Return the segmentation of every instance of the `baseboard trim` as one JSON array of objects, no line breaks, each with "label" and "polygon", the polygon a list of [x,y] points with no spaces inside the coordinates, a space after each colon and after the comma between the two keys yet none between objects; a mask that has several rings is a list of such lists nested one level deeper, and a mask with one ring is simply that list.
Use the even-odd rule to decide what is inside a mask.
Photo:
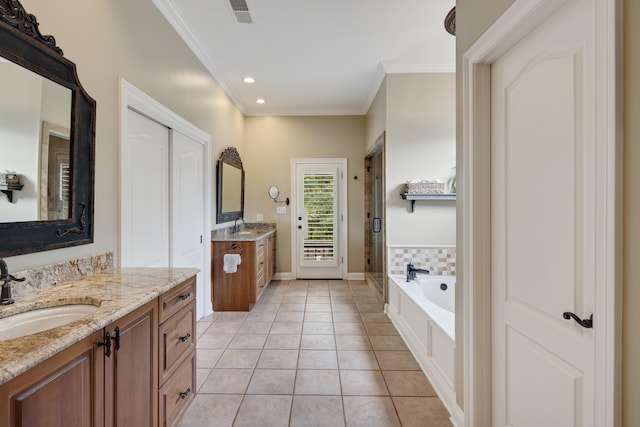
[{"label": "baseboard trim", "polygon": [[274,279],[272,280],[295,280],[295,278],[292,272],[278,272],[274,275]]}]

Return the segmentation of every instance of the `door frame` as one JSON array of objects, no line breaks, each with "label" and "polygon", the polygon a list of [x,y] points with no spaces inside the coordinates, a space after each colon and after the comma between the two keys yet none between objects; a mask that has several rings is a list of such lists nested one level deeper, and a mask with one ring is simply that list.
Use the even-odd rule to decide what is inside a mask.
[{"label": "door frame", "polygon": [[[336,163],[340,164],[341,172],[339,187],[340,194],[338,199],[340,219],[338,226],[338,230],[339,236],[338,249],[342,258],[341,274],[344,281],[348,278],[348,224],[347,181],[344,177],[348,175],[346,158],[291,158],[291,193],[293,198],[297,194],[298,186],[296,168],[298,164],[307,164]],[[293,277],[296,278],[298,269],[298,234],[296,231],[297,222],[295,217],[296,213],[296,209],[290,209],[291,238],[291,269]],[[297,203],[292,200],[292,204]]]},{"label": "door frame", "polygon": [[207,244],[211,229],[211,212],[212,208],[211,197],[211,159],[212,155],[211,148],[212,141],[211,136],[151,97],[124,79],[119,78],[119,136],[120,140],[118,154],[118,231],[118,248],[117,265],[120,265],[123,243],[121,225],[123,221],[122,203],[123,197],[127,190],[123,185],[121,177],[122,172],[121,167],[122,163],[123,147],[127,139],[127,110],[132,109],[169,128],[178,131],[198,143],[203,145],[205,158],[204,165],[204,213],[203,236],[205,236],[203,260],[203,292],[197,293],[197,304],[204,306],[202,311],[205,316],[213,311],[211,305],[207,306],[207,302],[211,302],[211,243]]},{"label": "door frame", "polygon": [[[464,398],[464,426],[469,427],[491,426],[491,208],[490,116],[491,106],[491,65],[532,30],[541,24],[569,0],[517,0],[476,42],[462,57],[462,102],[463,132],[461,164],[462,178],[461,198],[458,203],[462,213],[461,245],[459,245],[458,275],[463,284],[462,307],[463,318],[457,324],[456,336],[462,337],[462,366],[458,363],[458,372],[463,372]],[[601,238],[605,243],[605,269],[595,293],[596,303],[594,315],[599,325],[595,339],[596,357],[596,401],[605,402],[605,408],[596,408],[596,420],[603,426],[612,427],[619,424],[621,417],[621,224],[622,202],[621,157],[621,9],[620,0],[593,0],[596,19],[596,47],[598,59],[596,105],[601,106],[598,110],[595,125],[598,138],[606,139],[606,151],[600,154],[606,157],[607,179],[600,187],[607,198],[607,230]]]}]

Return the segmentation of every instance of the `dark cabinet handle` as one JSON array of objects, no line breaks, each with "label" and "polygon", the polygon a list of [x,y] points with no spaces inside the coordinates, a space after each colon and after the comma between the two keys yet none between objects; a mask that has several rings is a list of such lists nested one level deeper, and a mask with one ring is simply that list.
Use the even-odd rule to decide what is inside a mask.
[{"label": "dark cabinet handle", "polygon": [[106,332],[104,342],[100,342],[96,345],[100,346],[104,346],[105,348],[105,354],[108,358],[109,357],[111,356],[111,352],[112,338],[109,332]]},{"label": "dark cabinet handle", "polygon": [[187,388],[184,392],[180,392],[179,395],[181,399],[186,399],[189,394],[191,393],[191,389],[189,388]]},{"label": "dark cabinet handle", "polygon": [[589,318],[581,319],[575,314],[570,312],[564,312],[563,314],[563,318],[568,320],[572,318],[579,324],[583,327],[586,328],[593,328],[593,314],[591,314]]},{"label": "dark cabinet handle", "polygon": [[190,338],[191,334],[189,333],[185,334],[187,335],[181,336],[178,338],[181,342],[185,342],[186,341]]},{"label": "dark cabinet handle", "polygon": [[302,229],[302,226],[300,225],[299,224],[298,229]]},{"label": "dark cabinet handle", "polygon": [[120,331],[119,327],[116,327],[115,330],[115,335],[114,337],[115,345],[114,347],[117,352],[120,348]]},{"label": "dark cabinet handle", "polygon": [[189,293],[181,295],[179,295],[180,300],[185,300],[191,296],[191,295],[190,291]]}]

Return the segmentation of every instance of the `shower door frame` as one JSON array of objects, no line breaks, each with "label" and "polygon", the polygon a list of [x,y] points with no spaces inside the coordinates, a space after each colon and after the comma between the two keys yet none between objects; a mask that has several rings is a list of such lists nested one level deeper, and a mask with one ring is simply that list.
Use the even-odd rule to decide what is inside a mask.
[{"label": "shower door frame", "polygon": [[386,211],[385,144],[386,131],[383,131],[371,148],[367,152],[364,159],[365,167],[365,216],[364,220],[365,234],[365,278],[369,284],[375,287],[374,280],[372,277],[371,266],[370,262],[374,243],[373,234],[373,223],[374,219],[371,214],[371,199],[374,189],[374,185],[372,173],[370,169],[373,157],[376,153],[381,153],[382,158],[381,183],[382,216],[381,221],[381,232],[380,234],[382,250],[381,259],[382,267],[382,275],[381,279],[382,295],[385,302],[387,301],[387,260],[386,227],[385,215]]}]

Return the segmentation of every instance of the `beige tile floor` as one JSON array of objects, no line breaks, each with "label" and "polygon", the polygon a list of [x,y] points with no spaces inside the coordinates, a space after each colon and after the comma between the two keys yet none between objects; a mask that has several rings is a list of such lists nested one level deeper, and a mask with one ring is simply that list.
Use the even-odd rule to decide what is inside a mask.
[{"label": "beige tile floor", "polygon": [[197,323],[197,378],[198,394],[182,420],[180,427],[231,426],[299,426],[303,427],[382,426],[450,427],[449,414],[383,310],[380,296],[363,281],[273,281],[250,312],[218,312],[204,318]]}]

